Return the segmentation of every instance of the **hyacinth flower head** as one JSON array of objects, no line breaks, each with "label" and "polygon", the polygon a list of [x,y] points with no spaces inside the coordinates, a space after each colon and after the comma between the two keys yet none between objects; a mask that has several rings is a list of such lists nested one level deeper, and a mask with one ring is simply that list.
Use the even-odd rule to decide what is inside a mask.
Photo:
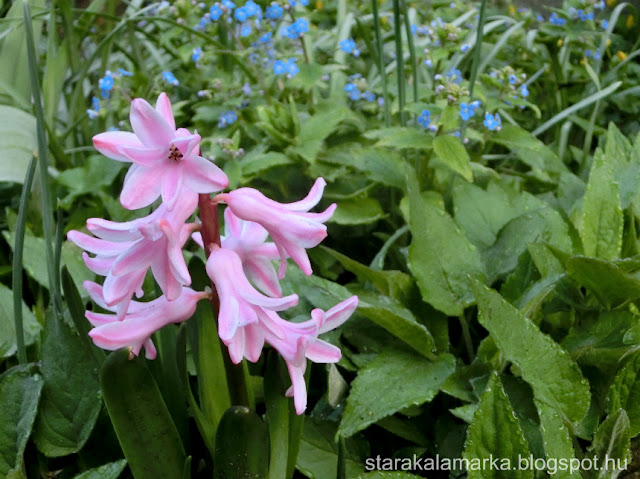
[{"label": "hyacinth flower head", "polygon": [[282,204],[268,198],[258,191],[251,188],[241,188],[228,193],[217,195],[218,200],[225,202],[234,214],[241,219],[258,223],[268,231],[280,254],[281,263],[278,273],[279,278],[282,279],[286,270],[286,258],[290,256],[307,276],[312,275],[312,270],[306,249],[315,247],[327,236],[326,227],[323,223],[331,217],[337,206],[333,204],[320,214],[307,212],[320,201],[326,182],[323,178],[318,178],[309,193],[304,199],[294,203]]},{"label": "hyacinth flower head", "polygon": [[177,129],[171,108],[171,104],[166,94],[161,93],[154,108],[143,99],[134,99],[131,107],[130,120],[133,132],[107,132],[96,135],[93,139],[94,145],[99,152],[114,160],[133,163],[127,173],[120,198],[123,206],[128,209],[138,209],[149,205],[161,196],[168,209],[172,209],[179,197],[183,189],[199,193],[212,193],[220,191],[228,186],[228,180],[225,174],[214,164],[199,155],[200,136],[183,128]]}]

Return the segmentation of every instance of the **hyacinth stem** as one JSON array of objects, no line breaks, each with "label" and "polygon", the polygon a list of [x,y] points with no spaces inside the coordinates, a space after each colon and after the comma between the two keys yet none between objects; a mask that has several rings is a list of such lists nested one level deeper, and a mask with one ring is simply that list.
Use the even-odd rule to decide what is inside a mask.
[{"label": "hyacinth stem", "polygon": [[[228,354],[223,352],[222,356],[224,360],[231,404],[244,406],[254,409],[253,399],[248,387],[248,370],[244,362],[238,365],[233,364]],[[217,203],[212,200],[208,194],[199,194],[199,213],[202,224],[200,232],[202,236],[206,257],[208,258],[211,253],[214,246],[220,247],[221,243],[219,226],[218,207]],[[217,320],[219,312],[220,303],[216,288],[212,281],[211,285],[212,293],[209,300],[211,305],[217,329]],[[226,346],[221,343],[221,347],[222,351],[226,351]]]}]

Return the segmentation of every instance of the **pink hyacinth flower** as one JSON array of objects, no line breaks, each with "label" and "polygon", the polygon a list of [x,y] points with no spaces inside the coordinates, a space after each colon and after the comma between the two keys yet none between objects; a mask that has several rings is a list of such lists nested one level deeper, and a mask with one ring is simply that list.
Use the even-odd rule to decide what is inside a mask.
[{"label": "pink hyacinth flower", "polygon": [[170,212],[164,204],[149,216],[128,222],[119,223],[97,218],[87,220],[87,227],[96,237],[72,230],[67,235],[68,239],[95,256],[91,258],[85,253],[83,257],[88,268],[97,274],[105,276],[104,293],[105,302],[109,307],[117,305],[116,312],[121,319],[128,309],[131,298],[135,293],[138,298],[143,294],[141,288],[146,272],[150,268],[161,289],[170,302],[180,296],[183,285],[189,285],[191,280],[181,249],[197,224],[184,224],[196,209],[198,198],[196,193],[184,191],[181,202]]},{"label": "pink hyacinth flower", "polygon": [[182,128],[176,129],[170,101],[165,93],[161,93],[157,101],[155,109],[144,99],[134,99],[131,106],[130,119],[133,133],[118,131],[98,134],[93,139],[95,148],[101,153],[114,160],[133,163],[127,173],[120,199],[123,206],[128,209],[137,209],[149,205],[161,195],[164,203],[170,211],[180,197],[182,189],[187,189],[197,193],[215,193],[228,187],[228,179],[219,167],[199,155],[199,146],[200,136]]},{"label": "pink hyacinth flower", "polygon": [[241,188],[216,197],[224,201],[236,216],[241,219],[258,223],[266,229],[277,247],[280,254],[281,262],[277,277],[283,279],[286,268],[286,259],[289,255],[307,276],[312,275],[312,270],[306,249],[317,246],[327,235],[325,222],[330,218],[336,208],[336,204],[330,205],[324,212],[318,213],[307,212],[320,201],[326,182],[323,178],[318,178],[306,198],[294,203],[282,204],[268,198],[258,191],[251,188]]},{"label": "pink hyacinth flower", "polygon": [[306,408],[307,400],[307,395],[304,377],[307,359],[317,363],[337,363],[341,357],[341,352],[339,348],[318,338],[318,335],[333,330],[345,322],[356,309],[358,302],[357,296],[353,296],[325,312],[320,309],[314,309],[311,314],[312,319],[301,323],[293,323],[281,320],[276,324],[285,333],[282,338],[270,333],[265,333],[265,340],[285,359],[292,383],[286,395],[294,398],[294,403],[297,414],[302,414]]},{"label": "pink hyacinth flower", "polygon": [[[242,220],[233,214],[230,208],[224,210],[225,226],[225,235],[221,237],[222,248],[233,250],[241,259],[245,275],[260,291],[274,297],[282,297],[282,291],[272,260],[279,259],[279,253],[275,244],[270,242],[265,242],[269,232],[257,223]],[[201,234],[197,232],[191,236],[201,247],[204,247]]]},{"label": "pink hyacinth flower", "polygon": [[[130,302],[129,310],[123,320],[119,320],[116,315],[88,311],[84,314],[94,327],[88,334],[98,347],[108,350],[115,350],[125,347],[131,348],[131,353],[137,356],[144,345],[147,359],[156,359],[156,349],[151,340],[151,335],[168,324],[181,322],[187,320],[194,314],[197,302],[210,296],[210,292],[198,292],[188,288],[183,288],[181,296],[172,301],[168,301],[164,295],[148,303],[142,303],[135,301]],[[94,283],[85,286],[97,304],[106,306],[98,285]]]},{"label": "pink hyacinth flower", "polygon": [[207,261],[206,270],[209,277],[215,285],[220,301],[220,308],[218,320],[219,337],[228,346],[234,339],[239,340],[236,336],[238,329],[259,322],[259,316],[262,312],[261,308],[272,311],[281,311],[297,304],[298,296],[294,294],[280,298],[267,297],[256,290],[249,282],[244,273],[240,258],[234,251],[217,247],[211,253]]}]

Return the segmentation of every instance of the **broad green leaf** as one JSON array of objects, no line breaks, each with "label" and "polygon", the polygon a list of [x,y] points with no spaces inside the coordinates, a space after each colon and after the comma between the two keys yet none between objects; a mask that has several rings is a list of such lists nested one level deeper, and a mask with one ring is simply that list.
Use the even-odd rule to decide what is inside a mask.
[{"label": "broad green leaf", "polygon": [[604,162],[611,167],[615,181],[618,184],[621,204],[622,209],[626,209],[637,194],[640,181],[640,155],[636,154],[637,148],[632,148],[630,141],[621,133],[614,123],[610,123],[608,129],[606,136],[606,143],[604,151]]},{"label": "broad green leaf", "polygon": [[117,461],[99,466],[83,472],[73,477],[73,479],[118,479],[127,464],[125,458]]},{"label": "broad green leaf", "polygon": [[588,450],[595,455],[593,459],[597,458],[601,468],[596,471],[592,470],[588,472],[589,476],[599,479],[615,479],[622,470],[626,469],[631,461],[630,426],[628,417],[624,409],[620,409],[611,413],[600,425],[595,432],[592,443]]},{"label": "broad green leaf", "polygon": [[[463,457],[469,461],[468,475],[469,479],[518,479],[533,478],[533,469],[525,468],[519,470],[518,465],[521,458],[529,458],[530,451],[514,411],[504,390],[498,375],[494,373],[491,377],[482,396],[479,406],[468,429]],[[499,467],[482,467],[483,460],[490,460],[496,458]],[[508,464],[508,470],[502,470],[501,464]]]},{"label": "broad green leaf", "polygon": [[[554,408],[546,404],[542,403],[536,401],[540,423],[540,428],[543,437],[545,453],[549,465],[551,465],[554,460],[556,464],[561,461],[567,461],[571,462],[575,457],[575,452],[569,430],[563,419]],[[558,479],[580,479],[582,477],[578,471],[574,471],[558,468],[557,472],[551,476]]]},{"label": "broad green leaf", "polygon": [[0,150],[2,154],[0,158],[0,181],[23,183],[27,170],[30,161],[37,151],[36,118],[30,114],[10,106],[0,105]]},{"label": "broad green leaf", "polygon": [[42,363],[41,368],[44,384],[38,415],[34,429],[34,439],[39,450],[49,457],[65,456],[79,451],[87,441],[98,417],[102,404],[95,357],[88,344],[76,331],[72,330],[62,318],[51,312],[47,316],[43,333],[41,359]]},{"label": "broad green leaf", "polygon": [[640,298],[640,280],[626,273],[615,264],[604,260],[579,256],[574,256],[567,261],[567,270],[571,278],[588,289],[597,297],[600,302],[610,309],[628,301],[633,301]]},{"label": "broad green leaf", "polygon": [[355,274],[363,282],[369,281],[383,294],[394,298],[400,301],[406,297],[413,284],[413,279],[407,274],[403,272],[395,270],[375,270],[348,257],[332,249],[322,246],[320,247],[339,261],[345,269]]},{"label": "broad green leaf", "polygon": [[640,354],[635,353],[617,373],[609,391],[607,405],[608,413],[612,413],[620,409],[624,409],[628,416],[629,422],[629,433],[632,438],[640,432],[640,404],[637,399],[640,393]]},{"label": "broad green leaf", "polygon": [[[435,342],[427,328],[418,322],[412,313],[399,302],[389,297],[365,292],[358,292],[359,301],[357,312],[383,328],[410,346],[419,353],[430,358]],[[353,295],[347,288],[336,283],[315,276],[307,277],[297,269],[287,271],[287,279],[295,285],[299,295],[307,297],[315,306],[327,310],[339,302],[345,300]]]},{"label": "broad green leaf", "polygon": [[[14,355],[17,351],[13,304],[13,292],[0,282],[0,358],[5,358]],[[30,309],[22,301],[22,309],[23,325],[25,340],[25,345],[29,346],[34,343],[40,330],[40,325]]]},{"label": "broad green leaf", "polygon": [[[336,475],[338,459],[338,444],[335,440],[336,430],[336,424],[328,421],[322,421],[313,417],[306,417],[296,467],[307,477],[315,479],[335,479]],[[363,459],[368,455],[368,444],[360,438],[355,437],[346,439],[346,466],[347,478],[355,477],[364,471],[362,464]]]},{"label": "broad green leaf", "polygon": [[515,364],[521,372],[522,378],[531,385],[536,399],[558,409],[569,421],[576,423],[586,415],[590,402],[589,385],[582,375],[579,368],[566,351],[540,330],[516,308],[507,302],[496,292],[475,281],[473,285],[479,312],[479,321],[488,330],[506,359]]},{"label": "broad green leaf", "polygon": [[473,174],[470,165],[470,158],[465,148],[461,143],[459,139],[451,135],[443,135],[436,137],[433,141],[433,148],[436,155],[447,167],[459,174],[467,181],[473,181]]},{"label": "broad green leaf", "polygon": [[17,479],[25,477],[23,470],[24,462],[23,454],[36,416],[43,381],[41,376],[37,374],[32,375],[28,368],[24,366],[17,366],[8,370],[0,376],[0,424],[3,424],[0,428],[0,476],[10,479]]},{"label": "broad green leaf", "polygon": [[343,107],[330,109],[325,106],[324,111],[319,111],[308,118],[301,122],[300,133],[296,141],[296,145],[289,149],[309,162],[314,162],[316,159],[325,139],[333,132],[341,121],[351,117],[351,112],[347,109]]},{"label": "broad green leaf", "polygon": [[[348,437],[381,419],[412,405],[420,405],[433,399],[438,392],[441,385],[454,370],[456,361],[452,355],[444,354],[431,361],[411,353],[394,350],[389,350],[380,354],[365,367],[359,371],[357,378],[353,381],[338,432],[342,437]],[[380,387],[380,385],[394,385],[394,387]]]},{"label": "broad green leaf", "polygon": [[256,413],[243,406],[231,406],[223,415],[219,423],[216,435],[216,447],[214,461],[214,479],[252,478],[259,479],[266,478],[269,465],[269,437],[266,426]]},{"label": "broad green leaf", "polygon": [[242,175],[246,177],[252,176],[274,167],[290,164],[291,163],[291,159],[285,155],[277,152],[257,153],[250,152],[239,161],[238,162],[241,167]]},{"label": "broad green leaf", "polygon": [[619,361],[632,351],[637,345],[625,344],[625,335],[627,331],[640,323],[640,318],[627,310],[604,312],[594,317],[582,317],[579,325],[571,329],[566,337],[562,340],[562,345],[579,364],[595,366],[608,375],[613,375],[619,366]]},{"label": "broad green leaf", "polygon": [[336,223],[342,225],[350,225],[369,224],[378,221],[386,216],[380,204],[376,199],[367,197],[362,198],[343,200],[338,203],[338,207],[328,222]]},{"label": "broad green leaf", "polygon": [[105,404],[126,459],[133,475],[137,479],[156,479],[160,477],[181,478],[186,458],[183,446],[175,426],[158,388],[143,359],[136,357],[129,359],[129,349],[123,349],[110,354],[104,362],[100,375],[102,392]]},{"label": "broad green leaf", "polygon": [[81,167],[67,169],[55,179],[69,190],[69,194],[64,199],[65,204],[70,206],[75,198],[80,195],[94,193],[103,187],[111,185],[115,179],[122,170],[123,163],[111,161],[101,156],[94,155],[89,158],[87,163]]},{"label": "broad green leaf", "polygon": [[373,147],[363,148],[359,147],[344,148],[342,149],[335,148],[329,151],[327,155],[323,160],[334,164],[349,166],[360,172],[373,181],[404,190],[407,186],[403,172],[403,158],[396,152]]},{"label": "broad green leaf", "polygon": [[447,315],[456,316],[461,314],[465,307],[473,303],[473,296],[469,282],[469,276],[484,279],[484,272],[477,250],[446,212],[436,202],[425,199],[420,193],[414,171],[407,168],[410,205],[410,228],[412,235],[412,241],[409,250],[409,268],[415,277],[424,300]]},{"label": "broad green leaf", "polygon": [[582,209],[582,227],[581,234],[585,256],[608,260],[619,258],[622,245],[622,237],[624,220],[617,183],[614,180],[610,165],[605,163],[605,159],[596,155],[584,198]]},{"label": "broad green leaf", "polygon": [[501,130],[492,136],[491,140],[508,148],[518,156],[520,160],[535,170],[550,172],[560,172],[566,170],[566,167],[560,162],[555,153],[527,131],[514,125],[504,125]]},{"label": "broad green leaf", "polygon": [[377,140],[376,146],[381,147],[390,147],[400,149],[431,149],[433,140],[432,136],[423,131],[414,128],[400,127],[392,127],[369,131],[364,136],[370,139]]}]

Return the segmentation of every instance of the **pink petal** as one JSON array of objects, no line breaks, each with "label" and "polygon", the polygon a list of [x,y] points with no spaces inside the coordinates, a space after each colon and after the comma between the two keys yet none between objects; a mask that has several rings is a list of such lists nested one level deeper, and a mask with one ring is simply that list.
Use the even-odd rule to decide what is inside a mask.
[{"label": "pink petal", "polygon": [[307,402],[307,395],[306,386],[304,380],[304,371],[305,367],[300,367],[292,366],[287,362],[289,372],[292,383],[291,389],[287,391],[286,395],[289,397],[294,396],[294,404],[296,412],[299,415],[303,414],[306,408]]},{"label": "pink petal", "polygon": [[149,205],[155,201],[160,195],[161,185],[161,178],[165,171],[161,168],[145,168],[138,165],[132,165],[125,180],[120,197],[120,201],[124,208],[132,210],[141,208]]},{"label": "pink petal", "polygon": [[247,276],[255,285],[259,290],[274,297],[282,297],[282,291],[277,274],[270,260],[264,257],[260,257],[256,255],[245,262],[244,269],[247,274]]},{"label": "pink petal", "polygon": [[239,364],[242,360],[244,356],[245,348],[245,328],[239,328],[233,337],[228,346],[229,354],[231,361],[235,364]]},{"label": "pink petal", "polygon": [[155,256],[161,253],[161,249],[153,242],[146,240],[142,240],[133,246],[116,260],[113,266],[111,273],[115,276],[121,276],[136,271],[148,268]]},{"label": "pink petal", "polygon": [[183,183],[183,165],[179,164],[172,164],[164,168],[164,172],[162,180],[161,193],[163,204],[165,204],[168,210],[172,210],[175,205],[175,202],[178,200],[180,191]]},{"label": "pink petal", "polygon": [[153,342],[150,338],[144,342],[145,353],[145,357],[150,360],[154,360],[157,356],[157,351]]},{"label": "pink petal", "polygon": [[306,350],[306,357],[310,360],[316,363],[335,363],[339,361],[341,357],[341,352],[339,348],[324,341],[318,339],[309,345]]},{"label": "pink petal", "polygon": [[322,196],[326,182],[321,176],[316,181],[306,197],[302,200],[295,202],[286,204],[282,204],[282,207],[288,210],[298,212],[310,210],[313,207],[319,202]]},{"label": "pink petal", "polygon": [[229,184],[228,178],[220,168],[205,158],[195,155],[191,155],[185,160],[183,173],[184,177],[184,185],[193,191],[200,193],[212,193],[224,190]]},{"label": "pink petal", "polygon": [[126,298],[130,298],[142,285],[146,271],[145,269],[141,271],[135,271],[129,274],[117,277],[110,274],[105,279],[103,287],[103,296],[106,304],[111,307],[122,301]]},{"label": "pink petal", "polygon": [[82,255],[84,262],[88,269],[97,274],[101,276],[106,276],[110,271],[116,258],[114,256],[106,258],[98,256],[92,259],[86,252],[83,252]]},{"label": "pink petal", "polygon": [[101,133],[93,137],[93,143],[95,148],[102,154],[117,161],[126,162],[131,162],[131,159],[120,151],[120,148],[125,147],[142,147],[142,144],[136,135],[130,132],[115,131]]},{"label": "pink petal", "polygon": [[219,317],[218,318],[218,333],[221,340],[228,344],[235,335],[239,324],[239,314],[240,308],[238,302],[235,297],[229,295],[221,296]]},{"label": "pink petal", "polygon": [[157,253],[151,265],[153,275],[168,301],[173,301],[181,295],[183,285],[175,276],[171,268],[171,265],[166,255],[159,253]]},{"label": "pink petal", "polygon": [[224,210],[225,230],[225,236],[233,236],[238,237],[241,235],[242,225],[241,220],[235,215],[233,213],[229,207]]},{"label": "pink petal", "polygon": [[118,151],[130,161],[141,166],[146,167],[156,166],[168,159],[169,153],[169,149],[161,147],[129,146],[119,146]]},{"label": "pink petal", "polygon": [[133,130],[136,135],[145,146],[153,148],[158,147],[168,149],[172,139],[175,135],[175,131],[163,117],[160,113],[153,108],[148,102],[143,99],[137,98],[132,101],[130,115],[130,121]]},{"label": "pink petal", "polygon": [[155,108],[160,114],[164,119],[172,130],[175,130],[175,122],[174,117],[172,112],[171,103],[166,93],[162,92],[159,96],[156,103]]},{"label": "pink petal", "polygon": [[67,234],[67,239],[86,251],[103,256],[113,256],[118,255],[130,248],[136,242],[122,242],[118,243],[95,238],[80,232],[71,229]]},{"label": "pink petal", "polygon": [[325,320],[323,325],[319,329],[319,334],[335,329],[344,323],[353,313],[356,309],[358,304],[358,296],[353,296],[329,309],[325,314]]}]

